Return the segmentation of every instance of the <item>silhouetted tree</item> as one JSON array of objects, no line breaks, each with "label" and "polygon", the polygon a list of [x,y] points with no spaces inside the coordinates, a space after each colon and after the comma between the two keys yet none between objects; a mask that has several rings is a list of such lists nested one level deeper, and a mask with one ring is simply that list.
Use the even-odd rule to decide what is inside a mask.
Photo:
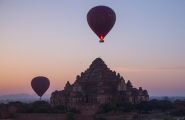
[{"label": "silhouetted tree", "polygon": [[147,113],[152,110],[152,106],[150,102],[148,101],[142,101],[142,102],[136,105],[136,109],[139,110],[139,113],[143,113],[141,112]]},{"label": "silhouetted tree", "polygon": [[122,102],[121,105],[121,107],[124,107],[124,112],[130,112],[134,109],[134,105],[130,102]]},{"label": "silhouetted tree", "polygon": [[99,114],[111,112],[118,112],[116,111],[128,112],[132,111],[134,108],[133,104],[129,102],[119,102],[115,103],[105,103],[100,105],[98,111],[95,113]]},{"label": "silhouetted tree", "polygon": [[29,113],[53,113],[53,109],[52,108],[49,104],[48,102],[41,100],[43,101],[36,101],[32,103],[31,102],[27,111]]},{"label": "silhouetted tree", "polygon": [[171,110],[173,107],[173,103],[171,101],[165,100],[159,100],[157,104],[157,108],[163,111],[163,112]]},{"label": "silhouetted tree", "polygon": [[77,111],[76,108],[72,108],[67,111],[74,113],[74,115]]},{"label": "silhouetted tree", "polygon": [[94,120],[108,120],[106,118],[102,117],[95,117]]},{"label": "silhouetted tree", "polygon": [[153,99],[149,101],[152,111],[153,110],[157,109],[158,101],[157,99]]},{"label": "silhouetted tree", "polygon": [[65,115],[65,120],[74,120],[74,113],[70,112],[67,112]]},{"label": "silhouetted tree", "polygon": [[62,104],[58,105],[57,105],[53,107],[53,112],[56,113],[60,114],[64,114],[68,111],[67,110]]}]

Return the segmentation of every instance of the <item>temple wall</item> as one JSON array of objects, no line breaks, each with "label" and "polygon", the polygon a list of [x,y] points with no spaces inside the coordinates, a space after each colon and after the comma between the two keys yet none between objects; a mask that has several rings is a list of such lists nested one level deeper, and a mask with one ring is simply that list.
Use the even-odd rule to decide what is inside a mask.
[{"label": "temple wall", "polygon": [[[63,114],[41,114],[25,113],[15,113],[11,115],[11,118],[19,120],[64,120],[65,115]],[[94,117],[103,117],[107,119],[108,120],[115,120],[119,118],[120,120],[120,118],[124,118],[124,120],[128,120],[133,118],[132,117],[136,114],[134,113],[119,113],[115,114],[103,114],[99,115],[101,114],[97,115],[83,115],[75,114],[75,120],[94,120]]]},{"label": "temple wall", "polygon": [[76,106],[76,108],[80,115],[81,114],[95,114],[98,109],[100,104],[96,103],[78,103]]},{"label": "temple wall", "polygon": [[133,87],[133,86],[129,79],[126,83],[124,79],[124,78],[114,71],[110,70],[101,58],[96,58],[89,67],[88,69],[81,73],[81,75],[77,75],[75,82],[71,85],[68,80],[64,89],[66,90],[58,91],[57,90],[53,92],[51,98],[50,103],[53,107],[53,105],[61,104],[70,105],[70,107],[75,107],[79,105],[79,109],[84,111],[80,113],[95,113],[89,108],[90,109],[85,108],[84,104],[101,103],[99,104],[105,103],[123,101],[132,102],[136,103],[140,102],[140,98],[142,97],[141,101],[142,100],[148,100],[148,94],[147,90],[143,90],[141,86],[139,89]]}]

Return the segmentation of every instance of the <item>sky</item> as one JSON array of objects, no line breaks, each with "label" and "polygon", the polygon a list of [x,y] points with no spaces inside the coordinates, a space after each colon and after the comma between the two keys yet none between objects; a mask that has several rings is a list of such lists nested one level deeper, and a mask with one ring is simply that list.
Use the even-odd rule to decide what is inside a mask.
[{"label": "sky", "polygon": [[[115,2],[114,0],[80,0],[76,1],[62,0],[15,0],[0,0],[0,95],[26,93],[35,94],[31,87],[31,80],[37,76],[46,76],[50,81],[50,87],[46,93],[49,94],[56,90],[63,90],[67,81],[74,83],[77,75],[79,75],[89,67],[93,60],[100,56],[110,69],[123,76],[126,82],[130,80],[133,86],[137,88],[141,87],[147,90],[150,96],[158,95],[169,96],[185,96],[185,22],[185,1],[183,0],[124,0]],[[86,15],[90,9],[99,5],[104,5],[113,9],[116,14],[116,23],[105,39],[105,43],[99,43],[99,39],[90,28],[87,22]]]}]

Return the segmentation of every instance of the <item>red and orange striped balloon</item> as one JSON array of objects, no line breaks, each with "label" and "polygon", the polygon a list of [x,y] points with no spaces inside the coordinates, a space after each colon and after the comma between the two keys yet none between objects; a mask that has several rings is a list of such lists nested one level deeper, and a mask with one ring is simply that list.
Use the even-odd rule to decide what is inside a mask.
[{"label": "red and orange striped balloon", "polygon": [[100,42],[104,42],[103,38],[107,35],[114,25],[116,20],[116,15],[114,11],[110,8],[106,6],[96,6],[89,10],[89,12],[87,14],[87,21],[90,27],[99,38],[100,38]]}]

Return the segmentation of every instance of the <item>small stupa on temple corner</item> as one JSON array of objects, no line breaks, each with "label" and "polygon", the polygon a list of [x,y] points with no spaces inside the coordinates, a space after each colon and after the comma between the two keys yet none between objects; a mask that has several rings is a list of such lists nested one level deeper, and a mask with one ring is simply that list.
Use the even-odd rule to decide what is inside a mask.
[{"label": "small stupa on temple corner", "polygon": [[144,100],[147,101],[149,100],[149,96],[147,90],[143,90],[141,86],[139,89],[133,87],[129,79],[126,83],[124,79],[124,78],[114,71],[110,70],[105,63],[101,58],[96,58],[92,63],[88,69],[81,73],[81,75],[77,75],[75,82],[71,85],[68,80],[64,89],[64,90],[59,91],[57,90],[52,93],[50,100],[50,104],[53,106],[58,104],[62,104],[67,107],[75,107],[78,111],[79,113],[84,114],[92,114],[96,112],[100,104],[105,103],[122,101],[126,101],[131,102],[134,104],[136,104]]}]

